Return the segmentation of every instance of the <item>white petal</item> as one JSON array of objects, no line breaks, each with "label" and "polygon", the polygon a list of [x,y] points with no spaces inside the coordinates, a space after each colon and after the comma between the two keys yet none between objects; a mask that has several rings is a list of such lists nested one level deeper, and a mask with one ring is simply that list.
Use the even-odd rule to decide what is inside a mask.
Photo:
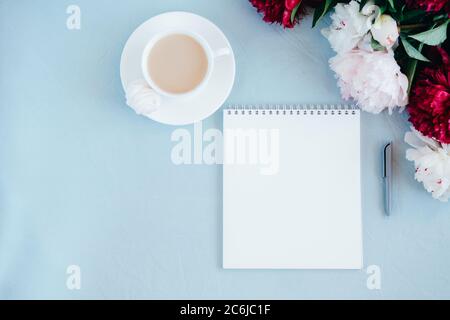
[{"label": "white petal", "polygon": [[412,131],[407,133],[405,136],[405,141],[409,144],[414,147],[406,151],[406,158],[409,160],[414,162],[416,168],[415,179],[423,184],[424,188],[431,193],[433,198],[446,202],[450,197],[450,156],[447,150],[443,148],[435,141],[424,136],[419,132],[412,128]]}]

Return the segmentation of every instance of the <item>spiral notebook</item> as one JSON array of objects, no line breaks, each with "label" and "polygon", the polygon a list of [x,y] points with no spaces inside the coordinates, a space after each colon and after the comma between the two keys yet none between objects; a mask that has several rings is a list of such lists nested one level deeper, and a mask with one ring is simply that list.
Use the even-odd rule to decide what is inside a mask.
[{"label": "spiral notebook", "polygon": [[223,267],[234,269],[362,269],[362,233],[360,167],[360,111],[354,106],[278,105],[274,106],[230,106],[224,110],[223,229]]}]

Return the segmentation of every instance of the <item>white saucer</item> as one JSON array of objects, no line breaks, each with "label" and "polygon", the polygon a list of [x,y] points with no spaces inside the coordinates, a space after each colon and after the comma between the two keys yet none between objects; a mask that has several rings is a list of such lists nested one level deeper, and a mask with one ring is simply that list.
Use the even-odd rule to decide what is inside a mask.
[{"label": "white saucer", "polygon": [[141,67],[141,55],[148,41],[156,34],[172,28],[191,30],[205,38],[213,50],[229,47],[231,55],[221,57],[216,61],[214,69],[210,79],[204,90],[196,95],[182,100],[163,97],[159,109],[147,116],[161,123],[173,125],[183,125],[195,123],[206,118],[219,109],[228,97],[234,84],[235,74],[235,61],[233,52],[230,44],[226,37],[218,27],[208,20],[195,14],[184,12],[168,12],[154,17],[144,23],[135,30],[128,40],[123,51],[121,59],[120,72],[121,79],[124,90],[130,82],[143,78]]}]

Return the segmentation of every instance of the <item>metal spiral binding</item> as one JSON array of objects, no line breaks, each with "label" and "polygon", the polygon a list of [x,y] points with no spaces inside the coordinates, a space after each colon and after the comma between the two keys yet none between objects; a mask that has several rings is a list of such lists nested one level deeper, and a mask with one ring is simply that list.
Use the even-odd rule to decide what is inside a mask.
[{"label": "metal spiral binding", "polygon": [[313,104],[286,104],[264,105],[242,104],[231,104],[223,110],[229,115],[305,115],[356,115],[359,108],[354,105],[345,104],[331,105],[327,104],[323,105]]}]

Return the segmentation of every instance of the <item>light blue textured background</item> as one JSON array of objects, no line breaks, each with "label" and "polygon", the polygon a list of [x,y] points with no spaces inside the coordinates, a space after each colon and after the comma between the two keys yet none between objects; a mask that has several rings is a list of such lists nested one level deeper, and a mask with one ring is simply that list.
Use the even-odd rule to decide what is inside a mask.
[{"label": "light blue textured background", "polygon": [[[217,166],[174,166],[170,160],[172,127],[161,125],[136,115],[125,104],[119,77],[120,54],[128,37],[135,28],[153,15],[172,10],[186,10],[205,16],[222,28],[234,48],[237,61],[236,82],[228,102],[275,103],[340,103],[339,93],[326,61],[333,54],[318,29],[310,30],[310,18],[293,31],[265,24],[246,0],[129,0],[125,1],[97,0],[0,0],[0,298],[266,298],[273,299],[322,298],[450,298],[450,205],[433,200],[413,178],[413,165],[405,160],[403,136],[408,127],[405,114],[362,115],[362,154],[364,245],[365,266],[380,265],[382,274],[381,291],[367,290],[365,271],[229,271],[221,269],[221,168]],[[380,147],[391,138],[395,141],[395,213],[388,219],[383,216],[380,171]],[[80,265],[82,270],[82,291],[69,291],[66,287],[66,267],[71,264]],[[82,11],[82,30],[69,32],[66,27],[66,9],[69,4],[78,4]],[[204,121],[204,128],[221,128],[221,112]]]}]

